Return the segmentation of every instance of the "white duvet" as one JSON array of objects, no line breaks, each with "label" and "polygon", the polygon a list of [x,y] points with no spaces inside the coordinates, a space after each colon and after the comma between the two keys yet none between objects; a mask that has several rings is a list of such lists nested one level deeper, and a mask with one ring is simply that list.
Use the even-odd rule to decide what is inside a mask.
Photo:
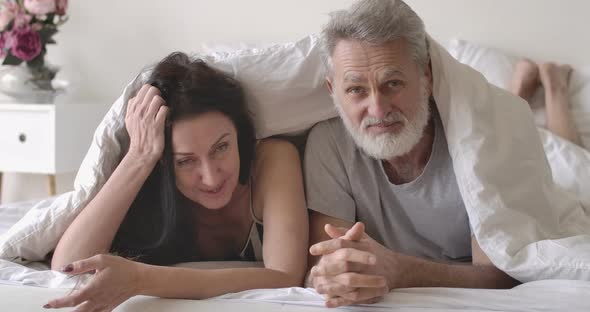
[{"label": "white duvet", "polygon": [[[443,123],[456,175],[474,233],[482,248],[497,267],[523,282],[548,279],[590,280],[590,154],[586,151],[535,128],[530,110],[525,102],[488,83],[481,74],[458,62],[434,41],[430,40],[434,85],[434,93]],[[323,85],[323,75],[317,39],[312,35],[298,42],[258,49],[208,56],[206,60],[213,65],[231,73],[245,85],[258,127],[258,135],[262,137],[287,131],[303,130],[318,121],[335,116],[330,99]],[[142,82],[145,74],[132,83],[115,103],[97,130],[91,147],[76,178],[74,191],[39,203],[18,222],[0,237],[0,258],[15,262],[40,261],[54,248],[60,236],[77,214],[102,186],[117,164],[128,143],[123,123],[126,100]],[[282,122],[264,123],[273,118]],[[296,106],[305,108],[299,115]]]}]

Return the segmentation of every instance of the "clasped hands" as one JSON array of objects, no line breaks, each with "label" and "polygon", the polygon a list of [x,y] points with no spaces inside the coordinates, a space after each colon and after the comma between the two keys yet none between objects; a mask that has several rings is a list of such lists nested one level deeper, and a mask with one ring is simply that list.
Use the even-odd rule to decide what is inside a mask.
[{"label": "clasped hands", "polygon": [[367,303],[375,303],[381,300],[384,295],[388,293],[392,286],[387,277],[389,259],[388,255],[394,255],[391,251],[374,240],[365,233],[365,228],[363,223],[358,222],[350,229],[335,227],[326,223],[325,230],[331,239],[312,245],[309,250],[312,255],[321,257],[319,261],[311,270],[308,280],[318,293],[324,295],[327,307],[335,307],[354,304]]}]

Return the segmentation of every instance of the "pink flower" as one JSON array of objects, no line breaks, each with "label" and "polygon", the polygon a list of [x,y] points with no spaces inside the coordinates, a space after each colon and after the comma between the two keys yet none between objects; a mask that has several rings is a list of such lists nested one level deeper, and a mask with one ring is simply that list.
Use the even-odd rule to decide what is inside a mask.
[{"label": "pink flower", "polygon": [[55,0],[24,0],[24,6],[27,11],[34,15],[45,15],[56,11],[56,4]]},{"label": "pink flower", "polygon": [[68,0],[56,0],[56,14],[61,16],[65,15],[67,10],[68,4]]},{"label": "pink flower", "polygon": [[11,53],[18,58],[24,61],[29,61],[33,59],[38,56],[41,52],[42,48],[41,40],[38,32],[33,31],[29,26],[24,28],[19,28],[12,31],[12,42]]},{"label": "pink flower", "polygon": [[3,32],[5,33],[0,34],[0,58],[4,58],[7,54],[7,50],[9,49],[9,42],[8,38],[9,38],[8,32]]},{"label": "pink flower", "polygon": [[21,11],[22,12],[17,13],[16,17],[15,17],[13,29],[27,27],[32,19],[32,16],[28,14],[26,14]]},{"label": "pink flower", "polygon": [[43,27],[43,25],[39,23],[35,23],[31,25],[31,29],[36,32],[39,32]]},{"label": "pink flower", "polygon": [[15,17],[20,10],[20,9],[17,3],[9,1],[5,2],[4,2],[0,8],[0,30],[3,30]]}]

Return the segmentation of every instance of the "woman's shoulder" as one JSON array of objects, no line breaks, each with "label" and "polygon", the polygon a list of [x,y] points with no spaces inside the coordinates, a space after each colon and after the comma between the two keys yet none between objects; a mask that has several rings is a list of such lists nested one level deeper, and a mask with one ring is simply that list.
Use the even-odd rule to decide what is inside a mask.
[{"label": "woman's shoulder", "polygon": [[[253,166],[252,175],[252,181],[255,185],[254,189],[264,192],[268,187],[272,188],[275,181],[283,175],[284,172],[289,172],[295,170],[300,170],[300,157],[297,148],[290,142],[286,140],[277,138],[269,138],[258,141],[256,148],[256,154]],[[262,188],[255,186],[260,186],[261,184],[266,186]]]},{"label": "woman's shoulder", "polygon": [[254,211],[258,217],[264,215],[264,205],[265,199],[269,195],[275,196],[279,192],[285,189],[291,189],[291,183],[295,183],[294,175],[301,174],[301,168],[300,157],[297,148],[290,142],[283,139],[273,138],[269,138],[258,141],[256,148],[256,155],[253,168],[252,182]]},{"label": "woman's shoulder", "polygon": [[255,159],[256,167],[258,167],[264,163],[270,161],[270,162],[293,159],[294,157],[298,158],[299,156],[298,151],[294,144],[284,139],[276,138],[268,138],[257,141]]}]

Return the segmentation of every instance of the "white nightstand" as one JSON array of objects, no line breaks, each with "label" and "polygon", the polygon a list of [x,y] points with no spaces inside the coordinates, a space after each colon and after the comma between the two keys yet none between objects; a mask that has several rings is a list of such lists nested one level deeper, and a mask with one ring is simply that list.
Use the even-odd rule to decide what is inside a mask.
[{"label": "white nightstand", "polygon": [[76,172],[90,145],[93,134],[100,121],[109,107],[99,103],[88,104],[76,103],[68,104],[18,104],[0,103],[0,191],[2,182],[2,172],[35,173],[48,175],[48,184],[49,194],[55,195],[55,175],[61,173]]}]

